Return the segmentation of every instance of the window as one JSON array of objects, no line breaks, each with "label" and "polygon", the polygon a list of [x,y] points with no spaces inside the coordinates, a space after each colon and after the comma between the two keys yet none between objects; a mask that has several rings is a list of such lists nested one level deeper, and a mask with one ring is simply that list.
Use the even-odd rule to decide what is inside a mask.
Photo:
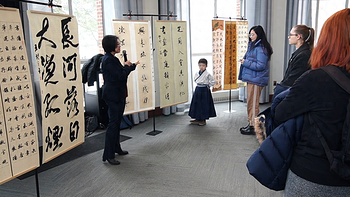
[{"label": "window", "polygon": [[212,59],[212,21],[216,13],[218,17],[230,17],[235,18],[239,17],[239,6],[240,0],[232,1],[234,0],[216,0],[204,3],[202,0],[191,0],[190,3],[191,34],[192,54],[192,73],[198,72],[198,60],[201,58],[206,58],[208,61],[208,70],[211,74],[213,70]]},{"label": "window", "polygon": [[71,0],[54,0],[52,4],[62,5],[62,8],[53,7],[54,13],[69,14],[69,2],[71,2],[73,11],[72,15],[74,15],[77,19],[78,25],[79,39],[79,43],[80,59],[85,60],[83,59],[88,59],[95,55],[99,53],[98,30],[98,17],[98,10],[97,3],[101,1],[97,0],[81,0],[77,1]]},{"label": "window", "polygon": [[316,39],[314,40],[317,40],[320,32],[325,21],[332,15],[336,12],[340,10],[345,9],[346,5],[346,0],[336,0],[338,1],[330,0],[312,0],[312,19],[313,17],[312,23],[312,27],[314,27],[316,32]]}]

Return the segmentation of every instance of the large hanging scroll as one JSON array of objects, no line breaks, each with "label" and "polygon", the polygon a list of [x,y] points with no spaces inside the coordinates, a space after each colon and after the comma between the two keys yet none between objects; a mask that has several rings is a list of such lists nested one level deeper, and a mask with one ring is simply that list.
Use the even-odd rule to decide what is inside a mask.
[{"label": "large hanging scroll", "polygon": [[186,21],[172,21],[172,39],[174,56],[174,65],[175,99],[175,104],[182,103],[184,103],[188,101],[188,79],[187,56],[187,26]]},{"label": "large hanging scroll", "polygon": [[235,89],[245,84],[240,82],[240,80],[238,84],[238,74],[240,66],[239,59],[243,58],[244,55],[247,49],[248,37],[248,22],[244,21],[225,21],[225,58],[224,63],[225,61],[224,74],[224,89]]},{"label": "large hanging scroll", "polygon": [[[121,50],[126,50],[128,59],[132,62],[140,61],[140,63],[133,72],[129,75],[127,85],[128,83],[128,96],[126,100],[126,105],[124,114],[129,114],[144,111],[153,110],[155,105],[154,102],[154,95],[155,93],[154,88],[153,63],[152,46],[152,40],[150,30],[150,26],[148,21],[113,20],[114,34],[120,39]],[[119,53],[117,56],[121,62],[124,62],[123,54]]]},{"label": "large hanging scroll", "polygon": [[[248,35],[249,31],[248,26],[248,22],[246,21],[237,21],[237,60],[242,59],[244,56],[247,50],[248,46]],[[238,87],[245,86],[245,83],[240,80],[237,80],[237,85]],[[237,65],[237,72],[238,70],[239,72],[241,63],[238,60]],[[238,74],[240,73],[237,73],[237,77],[238,79]]]},{"label": "large hanging scroll", "polygon": [[159,74],[160,94],[160,106],[161,108],[187,102],[188,100],[188,80],[187,57],[187,26],[186,21],[156,21],[155,24],[156,41],[157,45],[158,61]]},{"label": "large hanging scroll", "polygon": [[237,42],[236,35],[237,37],[236,31],[237,25],[236,27],[236,22],[230,21],[226,21],[225,24],[225,57],[224,78],[224,89],[236,89],[237,87]]},{"label": "large hanging scroll", "polygon": [[218,90],[222,90],[222,74],[224,51],[224,21],[222,20],[213,20],[212,23],[212,43],[213,71],[213,76],[217,83],[213,86],[213,92]]},{"label": "large hanging scroll", "polygon": [[43,152],[43,161],[46,162],[58,156],[84,142],[84,130],[85,132],[84,117],[82,80],[80,69],[79,44],[78,35],[78,25],[75,16],[48,13],[32,11],[27,11],[28,15],[34,48],[36,61],[40,79],[42,118]]},{"label": "large hanging scroll", "polygon": [[22,25],[18,9],[6,8],[0,8],[0,24],[1,28],[0,35],[0,69],[1,91],[0,116],[0,184],[20,175],[39,167],[39,151],[36,118],[31,77],[24,40]]}]

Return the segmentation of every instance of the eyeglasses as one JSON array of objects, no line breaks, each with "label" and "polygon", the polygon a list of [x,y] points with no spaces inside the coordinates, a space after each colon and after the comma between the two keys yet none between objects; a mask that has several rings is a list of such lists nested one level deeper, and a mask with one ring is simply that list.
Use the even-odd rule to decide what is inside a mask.
[{"label": "eyeglasses", "polygon": [[299,34],[291,34],[291,33],[287,36],[289,37],[293,36],[297,36]]},{"label": "eyeglasses", "polygon": [[248,34],[249,37],[252,37],[256,34],[254,34],[250,33],[252,34]]}]

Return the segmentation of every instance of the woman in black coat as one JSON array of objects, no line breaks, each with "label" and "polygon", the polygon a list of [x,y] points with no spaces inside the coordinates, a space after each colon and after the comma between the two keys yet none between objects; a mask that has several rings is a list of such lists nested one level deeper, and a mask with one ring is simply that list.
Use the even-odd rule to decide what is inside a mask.
[{"label": "woman in black coat", "polygon": [[291,45],[296,45],[296,51],[292,55],[289,60],[287,69],[281,82],[276,87],[274,93],[274,97],[284,90],[292,86],[296,79],[298,79],[303,73],[311,68],[309,62],[310,56],[314,46],[314,29],[309,27],[305,25],[295,25],[291,30],[288,36],[290,46]]},{"label": "woman in black coat", "polygon": [[317,45],[313,51],[310,58],[310,63],[312,70],[307,71],[295,81],[285,99],[276,107],[275,116],[276,120],[282,122],[300,115],[304,116],[304,123],[301,133],[301,137],[294,149],[292,160],[287,178],[284,197],[294,196],[349,196],[350,192],[350,180],[346,180],[331,172],[331,167],[325,150],[322,144],[320,136],[322,135],[330,150],[339,151],[342,149],[342,132],[347,112],[347,107],[350,95],[328,75],[325,71],[319,68],[326,67],[332,67],[343,73],[350,81],[350,36],[349,32],[350,22],[350,9],[348,8],[336,13],[326,20],[321,30]]},{"label": "woman in black coat", "polygon": [[120,141],[120,126],[123,115],[124,112],[127,94],[127,78],[131,71],[135,70],[137,64],[139,64],[138,60],[134,65],[130,61],[126,61],[124,67],[116,56],[115,58],[115,54],[120,53],[120,43],[118,37],[113,35],[107,35],[102,39],[102,44],[105,54],[102,60],[102,70],[103,74],[104,84],[102,88],[102,97],[105,101],[108,106],[108,110],[109,122],[106,132],[105,145],[103,156],[103,161],[107,160],[110,164],[115,165],[121,164],[115,158],[115,153],[121,155],[125,155],[129,152],[121,150]]}]

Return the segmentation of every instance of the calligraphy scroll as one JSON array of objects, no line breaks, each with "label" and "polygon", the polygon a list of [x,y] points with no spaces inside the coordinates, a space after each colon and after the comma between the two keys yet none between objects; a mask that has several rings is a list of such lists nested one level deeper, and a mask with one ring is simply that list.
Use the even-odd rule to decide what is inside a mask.
[{"label": "calligraphy scroll", "polygon": [[37,128],[36,118],[33,95],[33,89],[24,40],[22,25],[18,9],[6,8],[0,8],[0,24],[1,28],[0,35],[0,69],[1,91],[2,102],[0,104],[0,184],[12,178],[18,176],[39,167],[39,156]]},{"label": "calligraphy scroll", "polygon": [[237,87],[237,46],[236,35],[237,37],[236,30],[237,26],[235,21],[226,21],[225,24],[225,54],[224,81],[224,88],[225,90],[230,89],[236,89]]},{"label": "calligraphy scroll", "polygon": [[[128,55],[128,60],[133,62],[140,61],[140,63],[133,72],[129,75],[127,85],[128,83],[128,96],[126,100],[126,106],[124,114],[129,114],[137,112],[144,111],[153,110],[155,105],[154,102],[154,93],[155,95],[154,86],[153,66],[152,49],[152,42],[149,25],[148,21],[113,20],[114,34],[119,38],[121,46],[121,50],[126,50]],[[116,55],[123,64],[124,60],[122,53]]]},{"label": "calligraphy scroll", "polygon": [[248,21],[225,21],[225,57],[224,80],[224,89],[235,89],[246,84],[241,81],[237,81],[239,72],[240,64],[238,60],[242,58],[245,54],[247,49],[248,37]]},{"label": "calligraphy scroll", "polygon": [[31,11],[27,11],[28,15],[37,65],[40,81],[42,117],[43,149],[43,161],[46,162],[58,156],[84,142],[84,130],[85,132],[84,117],[82,80],[80,69],[79,44],[78,35],[78,26],[76,18],[74,16]]},{"label": "calligraphy scroll", "polygon": [[157,43],[158,63],[159,74],[160,94],[160,107],[162,108],[186,102],[188,101],[188,84],[187,53],[187,30],[185,21],[155,21],[155,30]]},{"label": "calligraphy scroll", "polygon": [[[247,50],[248,44],[248,35],[249,31],[248,26],[248,22],[246,21],[237,21],[237,60],[242,59],[244,56]],[[245,83],[240,80],[237,80],[237,85],[238,87],[245,86]],[[238,70],[239,72],[241,63],[238,60],[237,63],[237,72]],[[237,74],[239,74],[238,72]],[[237,76],[238,78],[238,75]]]},{"label": "calligraphy scroll", "polygon": [[172,21],[172,39],[174,56],[174,79],[175,85],[174,83],[175,99],[175,104],[180,103],[184,103],[188,101],[188,85],[187,80],[188,82],[187,61],[187,26],[186,21]]},{"label": "calligraphy scroll", "polygon": [[224,21],[222,20],[213,20],[212,23],[212,43],[213,71],[213,76],[215,79],[217,83],[213,86],[213,92],[215,91],[222,90],[222,74],[224,50]]}]

